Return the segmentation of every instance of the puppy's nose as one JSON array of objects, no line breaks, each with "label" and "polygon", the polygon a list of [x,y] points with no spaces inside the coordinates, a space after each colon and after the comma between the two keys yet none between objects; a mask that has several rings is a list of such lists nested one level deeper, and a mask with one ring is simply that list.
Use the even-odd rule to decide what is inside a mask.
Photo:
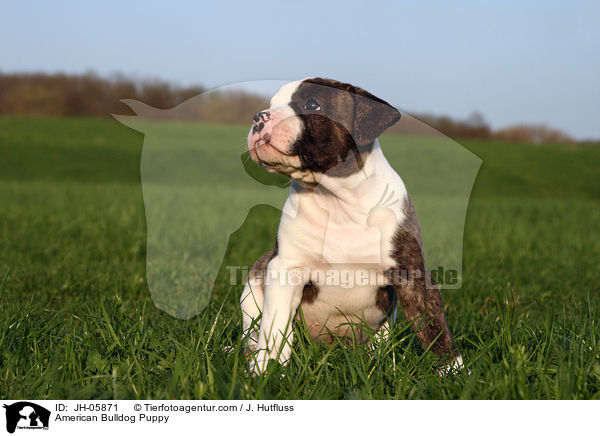
[{"label": "puppy's nose", "polygon": [[266,122],[267,121],[270,119],[270,112],[268,111],[261,111],[259,112],[253,116],[253,120],[256,124],[257,123],[260,121]]},{"label": "puppy's nose", "polygon": [[264,123],[270,120],[270,113],[267,111],[261,111],[253,116],[253,125],[252,129],[253,133],[260,133],[264,127]]}]

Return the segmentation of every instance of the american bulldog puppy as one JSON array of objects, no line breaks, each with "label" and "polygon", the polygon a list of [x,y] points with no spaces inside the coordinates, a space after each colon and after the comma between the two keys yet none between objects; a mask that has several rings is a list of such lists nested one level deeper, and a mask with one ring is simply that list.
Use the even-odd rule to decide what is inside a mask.
[{"label": "american bulldog puppy", "polygon": [[[259,258],[251,269],[241,297],[245,343],[252,356],[252,371],[262,373],[271,358],[286,364],[291,355],[294,320],[302,320],[312,339],[329,342],[336,336],[360,342],[366,341],[372,336],[383,338],[399,306],[412,324],[423,347],[438,355],[445,367],[441,372],[462,366],[462,360],[447,322],[441,295],[425,265],[420,229],[415,210],[401,178],[388,163],[376,138],[401,118],[400,112],[384,101],[357,87],[329,79],[310,78],[286,84],[271,99],[270,108],[255,114],[248,138],[249,151],[253,160],[271,172],[285,175],[292,179],[289,196],[285,204],[273,249]],[[367,334],[370,328],[376,335]]]}]

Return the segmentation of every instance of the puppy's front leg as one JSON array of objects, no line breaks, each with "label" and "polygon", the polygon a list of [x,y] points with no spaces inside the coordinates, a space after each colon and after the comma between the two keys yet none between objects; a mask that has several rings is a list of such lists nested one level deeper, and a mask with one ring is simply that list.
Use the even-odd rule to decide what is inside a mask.
[{"label": "puppy's front leg", "polygon": [[259,337],[257,346],[258,350],[254,367],[254,372],[260,374],[266,369],[267,364],[270,359],[277,359],[284,365],[291,355],[291,345],[293,337],[293,328],[292,323],[297,309],[301,301],[304,284],[308,281],[308,273],[299,267],[293,262],[284,260],[275,256],[268,264],[264,293],[263,309]]}]

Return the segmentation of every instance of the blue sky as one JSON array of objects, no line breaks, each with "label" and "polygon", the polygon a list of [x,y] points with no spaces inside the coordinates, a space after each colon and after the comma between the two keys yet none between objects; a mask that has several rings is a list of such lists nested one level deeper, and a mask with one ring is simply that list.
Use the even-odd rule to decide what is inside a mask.
[{"label": "blue sky", "polygon": [[271,2],[153,2],[102,1],[98,2],[37,2],[27,1],[0,3],[0,70],[7,72],[19,71],[80,72],[92,70],[104,75],[119,72],[139,78],[159,78],[182,84],[200,84],[211,87],[243,81],[269,79],[294,79],[309,76],[326,76],[358,85],[408,112],[429,112],[463,118],[477,109],[496,128],[520,122],[545,123],[563,129],[579,138],[600,136],[600,7],[594,2],[539,1],[467,2],[327,2],[297,1],[286,4]]}]

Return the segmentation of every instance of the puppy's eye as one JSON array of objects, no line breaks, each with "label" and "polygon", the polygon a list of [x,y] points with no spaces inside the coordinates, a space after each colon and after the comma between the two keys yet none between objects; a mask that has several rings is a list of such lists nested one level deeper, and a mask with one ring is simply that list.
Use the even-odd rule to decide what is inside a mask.
[{"label": "puppy's eye", "polygon": [[306,110],[315,111],[321,110],[321,108],[319,104],[314,98],[309,98],[311,99],[308,99],[305,105],[305,108]]}]

